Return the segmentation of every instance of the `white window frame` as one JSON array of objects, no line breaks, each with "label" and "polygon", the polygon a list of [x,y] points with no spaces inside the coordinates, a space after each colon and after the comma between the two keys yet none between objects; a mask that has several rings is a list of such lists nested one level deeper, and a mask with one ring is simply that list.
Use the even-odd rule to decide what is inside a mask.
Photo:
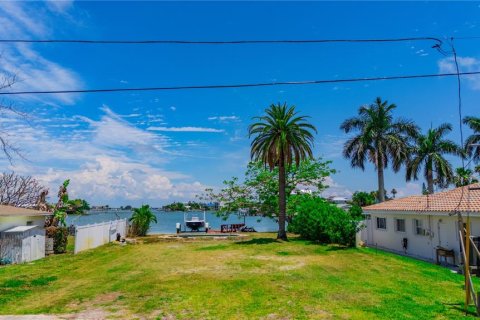
[{"label": "white window frame", "polygon": [[[387,229],[387,218],[385,217],[376,217],[375,223],[377,224],[375,225],[377,230],[381,230],[386,231]],[[385,228],[380,228],[379,225],[379,219],[383,219],[385,222]]]},{"label": "white window frame", "polygon": [[[395,232],[404,233],[406,233],[406,219],[404,218],[395,218]],[[398,221],[401,221],[399,220],[403,221],[403,230],[399,230],[398,227]]]},{"label": "white window frame", "polygon": [[[426,235],[426,231],[424,227],[423,226],[423,219],[413,219],[413,229],[414,235],[419,236],[424,236]],[[417,224],[417,222],[420,222],[420,224]],[[420,229],[420,233],[419,231]]]}]

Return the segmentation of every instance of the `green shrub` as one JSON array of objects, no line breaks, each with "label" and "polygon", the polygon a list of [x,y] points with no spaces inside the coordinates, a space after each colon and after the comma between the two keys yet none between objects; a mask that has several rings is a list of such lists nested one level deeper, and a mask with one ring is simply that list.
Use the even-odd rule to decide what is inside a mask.
[{"label": "green shrub", "polygon": [[355,236],[358,229],[358,223],[361,219],[353,216],[349,213],[328,202],[323,199],[315,197],[311,197],[300,203],[296,207],[296,213],[288,227],[290,232],[296,233],[305,239],[327,244],[333,243],[348,246],[355,246]]},{"label": "green shrub", "polygon": [[151,211],[149,205],[142,205],[142,207],[133,209],[132,217],[128,220],[132,223],[130,229],[130,234],[134,236],[145,236],[149,230],[151,222],[157,223],[156,217]]},{"label": "green shrub", "polygon": [[65,227],[57,227],[53,237],[54,239],[54,253],[57,254],[65,253],[66,251],[68,239],[68,229]]}]

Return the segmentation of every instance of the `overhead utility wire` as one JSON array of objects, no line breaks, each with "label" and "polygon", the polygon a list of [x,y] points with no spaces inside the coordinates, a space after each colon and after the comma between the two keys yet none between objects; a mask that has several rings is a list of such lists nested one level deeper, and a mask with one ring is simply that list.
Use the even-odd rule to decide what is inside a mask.
[{"label": "overhead utility wire", "polygon": [[393,38],[371,39],[316,39],[294,40],[236,40],[220,41],[174,40],[100,40],[78,39],[0,39],[0,43],[44,43],[97,44],[180,44],[203,45],[224,45],[247,44],[286,44],[331,43],[369,43],[374,42],[378,43],[385,42],[425,41],[434,41],[438,43],[443,43],[441,39],[436,37],[406,37],[402,38]]},{"label": "overhead utility wire", "polygon": [[82,93],[120,92],[137,91],[159,91],[178,90],[201,89],[216,89],[237,88],[260,87],[291,85],[309,85],[316,84],[339,83],[373,81],[388,80],[411,79],[430,78],[469,75],[480,75],[480,71],[474,71],[470,72],[452,73],[429,74],[374,77],[338,79],[313,80],[301,81],[270,82],[256,83],[232,84],[210,85],[199,85],[177,86],[155,87],[120,88],[92,89],[53,90],[49,91],[8,91],[0,92],[0,95],[13,95],[36,94],[59,94]]}]

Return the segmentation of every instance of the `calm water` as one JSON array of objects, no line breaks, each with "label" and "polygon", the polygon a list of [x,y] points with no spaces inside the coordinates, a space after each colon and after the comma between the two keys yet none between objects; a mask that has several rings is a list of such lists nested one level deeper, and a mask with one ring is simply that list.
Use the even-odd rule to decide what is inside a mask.
[{"label": "calm water", "polygon": [[[114,212],[110,211],[104,212],[100,211],[81,216],[77,216],[71,215],[67,217],[67,225],[83,225],[96,223],[113,220],[120,218],[130,218],[132,211],[118,211]],[[175,233],[176,231],[175,227],[177,222],[182,223],[182,230],[183,228],[184,212],[166,212],[154,211],[154,213],[157,217],[158,224],[152,224],[150,229],[149,234],[162,234]],[[276,220],[270,218],[252,217],[246,217],[246,224],[248,227],[252,227],[259,232],[274,232],[278,230],[278,226]],[[231,215],[226,221],[218,217],[212,212],[206,212],[206,219],[210,227],[219,231],[221,224],[243,223],[243,216]],[[203,217],[203,213],[199,213],[199,217]]]}]

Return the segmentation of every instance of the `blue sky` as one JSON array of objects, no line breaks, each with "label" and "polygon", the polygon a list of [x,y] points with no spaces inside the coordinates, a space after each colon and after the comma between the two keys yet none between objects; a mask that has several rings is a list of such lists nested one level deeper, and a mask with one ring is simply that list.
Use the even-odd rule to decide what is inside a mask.
[{"label": "blue sky", "polygon": [[[1,123],[11,140],[22,148],[27,160],[16,159],[13,167],[3,160],[3,167],[36,177],[50,187],[53,195],[62,179],[71,178],[71,193],[97,204],[119,205],[149,203],[155,206],[171,201],[192,199],[206,187],[219,187],[225,178],[242,175],[249,156],[248,123],[271,103],[284,102],[296,105],[299,111],[311,117],[319,132],[316,138],[315,154],[331,161],[339,173],[332,177],[330,190],[326,194],[350,195],[354,190],[372,190],[376,188],[376,176],[372,165],[364,172],[351,168],[340,152],[347,136],[338,129],[345,118],[355,115],[359,105],[371,103],[378,95],[398,105],[397,116],[414,119],[423,129],[445,122],[455,124],[450,139],[459,141],[455,78],[239,89],[31,96],[16,97],[10,101],[30,114],[28,121],[14,117],[4,117]],[[244,3],[240,2],[65,2],[0,2],[0,38],[163,39],[204,40],[354,38],[415,37],[419,36],[454,37],[480,36],[480,4],[475,2],[404,3],[314,2],[295,3],[283,2]],[[41,90],[184,85],[287,81],[448,72],[453,70],[452,60],[431,49],[433,42],[407,42],[392,44],[237,45],[227,46],[156,45],[149,46],[52,44],[18,45],[1,44],[0,72],[16,73],[19,81],[12,90]],[[462,71],[480,70],[480,39],[455,41]],[[465,115],[479,115],[480,77],[463,78],[463,111]],[[403,171],[397,174],[387,172],[386,188],[396,188],[401,196],[420,192],[422,180],[406,184]]]}]

